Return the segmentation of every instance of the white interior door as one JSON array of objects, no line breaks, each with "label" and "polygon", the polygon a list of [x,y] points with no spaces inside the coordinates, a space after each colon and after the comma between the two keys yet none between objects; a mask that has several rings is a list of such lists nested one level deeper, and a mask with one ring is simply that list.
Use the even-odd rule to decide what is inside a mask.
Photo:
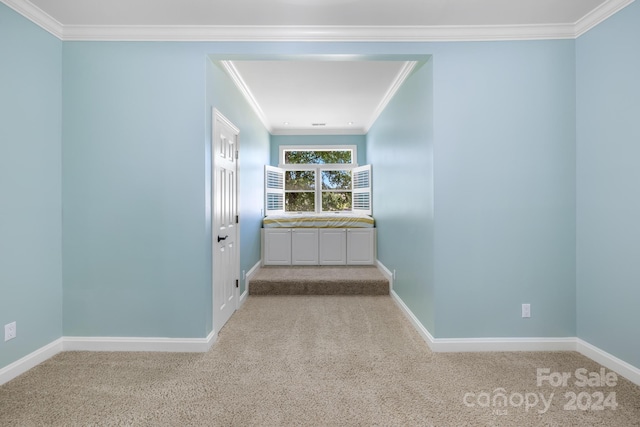
[{"label": "white interior door", "polygon": [[239,253],[238,248],[237,199],[237,156],[239,137],[239,130],[215,109],[213,115],[212,170],[212,243],[214,327],[217,333],[222,328],[237,308],[238,292],[237,286]]}]

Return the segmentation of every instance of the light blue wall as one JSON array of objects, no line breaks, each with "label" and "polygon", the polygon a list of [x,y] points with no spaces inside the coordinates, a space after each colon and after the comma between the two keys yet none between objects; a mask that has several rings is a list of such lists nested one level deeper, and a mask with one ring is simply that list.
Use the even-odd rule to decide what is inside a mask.
[{"label": "light blue wall", "polygon": [[64,217],[63,230],[64,335],[69,336],[205,337],[209,302],[203,296],[210,292],[210,259],[206,250],[207,230],[205,199],[205,79],[206,59],[197,45],[161,43],[111,43],[67,42],[63,49],[63,201]]},{"label": "light blue wall", "polygon": [[[571,40],[450,44],[434,50],[434,105],[435,229],[436,337],[560,337],[575,336],[575,79],[575,43]],[[521,303],[531,303],[531,319],[521,319]]]},{"label": "light blue wall", "polygon": [[640,311],[637,306],[640,299],[640,169],[640,100],[640,2],[636,2],[577,39],[577,251],[578,337],[640,368]]},{"label": "light blue wall", "polygon": [[63,50],[64,82],[63,178],[64,240],[64,334],[71,336],[121,336],[204,337],[211,331],[211,267],[210,188],[211,112],[215,106],[241,129],[240,162],[241,270],[247,270],[259,261],[259,219],[262,197],[263,165],[268,162],[269,144],[268,134],[229,79],[207,58],[205,45],[172,43],[66,43]]},{"label": "light blue wall", "polygon": [[[9,9],[4,4],[0,5],[0,369],[62,336],[61,185],[61,56],[62,42]],[[4,324],[17,321],[17,338],[4,342]]]},{"label": "light blue wall", "polygon": [[302,135],[298,136],[290,135],[271,135],[270,165],[274,166],[278,166],[279,162],[279,150],[281,145],[355,145],[357,148],[357,161],[359,165],[366,165],[366,135]]},{"label": "light blue wall", "polygon": [[[258,206],[262,207],[262,164],[270,159],[268,137],[253,115],[245,118],[246,107],[208,57],[289,57],[301,54],[356,54],[362,57],[432,55],[432,59],[406,85],[426,97],[404,92],[373,128],[365,151],[374,171],[374,210],[379,221],[380,258],[398,271],[397,291],[436,337],[539,336],[578,336],[640,366],[632,339],[638,319],[629,302],[638,300],[636,255],[638,205],[632,185],[639,178],[634,166],[638,88],[634,72],[638,67],[638,4],[634,4],[577,40],[476,43],[160,43],[60,42],[0,5],[2,58],[2,181],[2,209],[3,261],[11,266],[1,270],[3,288],[10,286],[0,302],[0,323],[17,319],[19,335],[28,341],[1,342],[0,366],[64,335],[205,337],[211,326],[211,273],[208,195],[211,106],[216,106],[241,128],[241,167],[248,167],[241,181],[242,242],[242,270],[253,266],[258,252]],[[418,180],[414,205],[389,209],[380,202],[397,190],[380,180],[398,171]],[[404,133],[395,139],[420,154],[396,152],[383,144],[397,128]],[[404,220],[419,239],[392,243],[393,233]],[[520,303],[532,303],[532,319],[520,319]],[[404,260],[414,259],[433,271],[417,278],[418,269]],[[576,309],[576,237],[578,242],[578,313]],[[399,101],[403,99],[423,106],[411,109]],[[63,299],[61,303],[60,256],[61,238]],[[60,191],[65,218],[61,229]],[[392,125],[394,116],[407,126]]]},{"label": "light blue wall", "polygon": [[62,176],[64,219],[63,252],[64,312],[63,318],[64,334],[70,336],[204,337],[211,329],[211,254],[209,197],[211,109],[217,107],[241,128],[240,188],[241,242],[241,270],[247,271],[259,261],[259,232],[262,197],[263,165],[269,161],[269,141],[267,133],[218,67],[211,64],[208,55],[218,59],[239,54],[255,55],[300,51],[306,44],[259,44],[68,42],[63,46],[63,131],[62,154],[64,166]]},{"label": "light blue wall", "polygon": [[377,235],[377,257],[391,271],[396,270],[395,291],[431,333],[435,333],[434,256],[434,247],[433,114],[433,63],[430,59],[408,78],[376,121],[367,136],[367,162],[372,164],[373,184],[373,215],[376,219]]},{"label": "light blue wall", "polygon": [[[374,210],[378,228],[378,258],[390,269],[396,269],[395,290],[435,338],[575,336],[575,60],[573,40],[571,41],[431,44],[424,51],[433,55],[432,60],[408,81],[368,134],[367,159],[374,169]],[[533,317],[523,320],[520,315],[521,303],[531,303]]]}]

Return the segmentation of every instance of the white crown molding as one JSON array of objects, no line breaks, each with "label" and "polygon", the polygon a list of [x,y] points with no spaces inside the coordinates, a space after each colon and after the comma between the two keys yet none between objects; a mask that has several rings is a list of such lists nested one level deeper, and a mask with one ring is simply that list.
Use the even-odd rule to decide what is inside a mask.
[{"label": "white crown molding", "polygon": [[250,89],[234,65],[232,61],[222,60],[218,61],[240,91],[263,125],[271,135],[362,135],[366,134],[366,130],[361,128],[341,128],[319,129],[297,128],[273,128],[270,124],[264,112],[255,98]]},{"label": "white crown molding", "polygon": [[409,42],[535,40],[576,38],[574,24],[555,24],[553,25],[511,25],[489,26],[89,26],[69,25],[64,27],[63,36],[64,41],[194,41],[213,42],[217,41],[248,42],[262,41],[269,42]]},{"label": "white crown molding", "polygon": [[336,128],[318,129],[314,128],[273,128],[269,123],[267,117],[252,93],[250,89],[232,62],[233,61],[219,61],[219,62],[243,95],[262,123],[271,135],[338,135],[366,135],[371,127],[407,78],[415,68],[417,61],[407,61],[397,75],[374,112],[369,122],[366,126],[362,127]]},{"label": "white crown molding", "polygon": [[15,11],[33,22],[59,39],[63,39],[64,26],[60,22],[56,20],[29,1],[21,0],[0,0],[6,5]]},{"label": "white crown molding", "polygon": [[289,128],[285,129],[281,128],[276,128],[271,131],[271,135],[284,136],[302,136],[325,135],[364,135],[368,132],[362,128],[359,127],[355,128],[331,128],[325,129],[293,128]]},{"label": "white crown molding", "polygon": [[374,112],[369,122],[365,127],[365,134],[367,133],[395,95],[399,89],[415,68],[418,62],[414,61],[407,61],[397,75]]},{"label": "white crown molding", "polygon": [[233,81],[235,85],[240,91],[256,114],[265,128],[272,134],[272,129],[263,110],[262,109],[248,86],[236,68],[232,61],[221,60],[223,61],[218,61],[222,66],[226,72]]},{"label": "white crown molding", "polygon": [[635,1],[636,0],[608,0],[576,22],[574,26],[575,38],[577,38],[596,26],[605,20]]},{"label": "white crown molding", "polygon": [[417,42],[527,40],[566,39],[575,39],[631,3],[635,0],[608,0],[575,23],[544,25],[505,25],[433,26],[191,26],[124,26],[120,25],[106,26],[63,25],[27,0],[0,0],[5,4],[63,41],[242,41],[253,42],[257,41],[322,42]]}]

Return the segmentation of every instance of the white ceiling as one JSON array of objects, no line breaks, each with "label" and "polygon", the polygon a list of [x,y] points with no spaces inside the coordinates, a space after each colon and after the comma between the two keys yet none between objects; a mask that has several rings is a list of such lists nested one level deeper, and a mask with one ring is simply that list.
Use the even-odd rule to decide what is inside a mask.
[{"label": "white ceiling", "polygon": [[[211,41],[405,41],[506,40],[576,38],[635,0],[0,0],[62,40],[156,40]],[[293,60],[285,61],[261,60],[221,62],[252,104],[266,127],[274,134],[321,133],[365,134],[415,63],[400,61]],[[322,122],[326,126],[312,126]]]},{"label": "white ceiling", "polygon": [[31,0],[31,2],[64,25],[327,25],[331,26],[340,25],[428,26],[439,25],[518,25],[575,23],[606,0]]},{"label": "white ceiling", "polygon": [[272,134],[365,134],[414,66],[415,62],[393,61],[333,60],[268,61],[240,61],[226,62],[227,71],[239,80],[239,86],[245,90],[245,96],[255,104],[263,122]]},{"label": "white ceiling", "polygon": [[575,38],[635,0],[0,0],[64,40],[120,40],[281,41],[427,41]]}]

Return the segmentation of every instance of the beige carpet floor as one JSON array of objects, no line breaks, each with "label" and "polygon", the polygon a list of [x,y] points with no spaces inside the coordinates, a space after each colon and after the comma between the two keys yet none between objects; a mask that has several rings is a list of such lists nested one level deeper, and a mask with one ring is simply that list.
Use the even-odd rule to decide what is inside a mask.
[{"label": "beige carpet floor", "polygon": [[[369,426],[640,426],[640,388],[618,376],[615,386],[576,387],[573,372],[584,367],[588,372],[600,372],[600,366],[575,352],[482,353],[433,354],[388,296],[251,296],[220,333],[218,341],[207,354],[64,352],[0,387],[0,426],[43,426],[135,425],[146,426]],[[566,387],[536,386],[536,369],[573,373]],[[592,407],[601,392],[605,396],[615,392],[617,409]],[[583,394],[579,403],[584,409],[564,409],[571,401],[570,393]],[[506,406],[494,406],[489,402],[502,391],[507,397]],[[547,411],[541,401],[533,407],[534,393],[550,402]]]},{"label": "beige carpet floor", "polygon": [[377,267],[373,266],[287,266],[283,267],[273,266],[261,267],[250,279],[249,290],[250,295],[389,295],[389,283]]}]

